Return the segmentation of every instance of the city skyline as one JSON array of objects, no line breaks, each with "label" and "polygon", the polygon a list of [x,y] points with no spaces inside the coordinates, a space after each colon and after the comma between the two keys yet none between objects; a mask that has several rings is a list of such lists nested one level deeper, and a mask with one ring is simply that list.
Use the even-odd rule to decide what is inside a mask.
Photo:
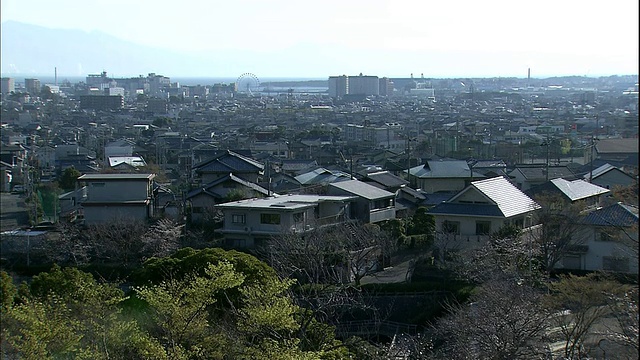
[{"label": "city skyline", "polygon": [[[94,59],[73,62],[56,54],[47,65],[38,66],[16,63],[17,50],[5,51],[5,44],[20,38],[20,34],[2,34],[2,76],[40,76],[52,73],[55,66],[60,76],[78,76],[105,71],[124,77],[154,72],[174,77],[234,77],[246,71],[265,78],[325,78],[332,75],[355,75],[360,73],[391,77],[425,76],[431,78],[488,77],[526,77],[528,68],[532,69],[532,77],[638,75],[638,2],[631,0],[618,1],[606,4],[571,0],[557,2],[542,0],[532,5],[500,0],[474,2],[461,0],[439,3],[406,1],[401,3],[382,0],[341,2],[330,0],[314,7],[287,0],[222,2],[216,1],[165,2],[87,1],[65,0],[55,3],[33,0],[6,0],[1,3],[1,23],[15,22],[39,26],[52,33],[73,30],[99,44],[101,40],[156,55],[132,55],[138,62],[116,68],[105,59],[102,64]],[[51,46],[67,48],[62,35],[49,41]]]}]

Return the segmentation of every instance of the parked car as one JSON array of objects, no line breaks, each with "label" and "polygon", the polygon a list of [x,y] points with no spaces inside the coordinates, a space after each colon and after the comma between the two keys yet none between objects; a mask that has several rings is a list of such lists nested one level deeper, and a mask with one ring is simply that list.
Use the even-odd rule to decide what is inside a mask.
[{"label": "parked car", "polygon": [[15,185],[13,188],[12,193],[21,194],[25,192],[25,189],[23,185]]}]

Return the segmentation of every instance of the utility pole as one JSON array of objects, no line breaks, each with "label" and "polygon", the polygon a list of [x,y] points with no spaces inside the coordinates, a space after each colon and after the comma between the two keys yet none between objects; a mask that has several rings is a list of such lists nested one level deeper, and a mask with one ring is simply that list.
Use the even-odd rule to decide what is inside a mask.
[{"label": "utility pole", "polygon": [[593,170],[593,166],[594,154],[595,143],[597,139],[597,132],[599,129],[599,119],[597,113],[596,116],[596,128],[592,136],[590,147],[590,166],[589,179],[589,183],[592,183]]},{"label": "utility pole", "polygon": [[544,143],[542,145],[546,146],[546,156],[545,171],[546,173],[545,178],[547,182],[549,179],[549,160],[550,156],[549,147],[550,143],[549,134],[547,133],[546,139]]}]

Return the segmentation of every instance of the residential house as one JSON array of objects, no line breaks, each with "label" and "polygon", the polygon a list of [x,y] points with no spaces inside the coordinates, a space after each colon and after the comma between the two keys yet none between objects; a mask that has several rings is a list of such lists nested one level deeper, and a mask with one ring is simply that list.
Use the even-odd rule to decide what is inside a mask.
[{"label": "residential house", "polygon": [[549,181],[543,184],[530,189],[525,192],[528,196],[535,198],[549,196],[558,196],[568,203],[572,203],[580,201],[588,207],[598,206],[600,203],[600,197],[610,193],[610,190],[587,182],[581,179],[570,181],[561,178],[557,178]]},{"label": "residential house", "polygon": [[330,183],[349,180],[352,179],[350,175],[344,172],[337,170],[330,170],[321,167],[316,169],[299,175],[294,178],[302,185],[305,186],[326,185]]},{"label": "residential house", "polygon": [[620,203],[617,203],[595,210],[587,214],[581,221],[581,226],[574,237],[575,245],[572,251],[565,255],[556,267],[560,269],[595,271],[600,270],[638,274],[638,207]]},{"label": "residential house", "polygon": [[123,157],[131,157],[134,152],[134,148],[136,145],[134,141],[127,139],[120,139],[109,143],[104,146],[104,158],[106,159],[112,156]]},{"label": "residential house", "polygon": [[244,180],[231,173],[225,176],[187,193],[186,200],[189,204],[191,209],[191,220],[195,222],[201,221],[205,218],[205,214],[213,209],[214,205],[229,201],[229,196],[240,196],[244,199],[251,198],[263,198],[274,194],[274,193],[254,183]]},{"label": "residential house", "polygon": [[147,165],[147,164],[143,158],[139,156],[108,156],[108,162],[109,168],[116,171],[120,173],[131,173],[136,172]]},{"label": "residential house", "polygon": [[78,182],[87,186],[87,198],[82,202],[85,224],[90,225],[102,223],[116,219],[121,220],[138,220],[143,221],[154,217],[153,184],[154,174],[84,174],[78,178]]},{"label": "residential house", "polygon": [[226,246],[237,248],[254,248],[266,245],[270,237],[290,233],[303,233],[320,227],[340,224],[349,221],[350,205],[356,198],[349,196],[297,195],[284,195],[286,196],[271,197],[263,199],[251,199],[231,202],[215,205],[215,208],[221,210],[224,216],[223,228],[215,231],[224,235]]},{"label": "residential house", "polygon": [[263,164],[249,157],[241,155],[231,150],[227,150],[211,159],[207,160],[192,167],[192,171],[194,175],[195,182],[201,184],[208,184],[231,173],[238,177],[251,182],[257,183],[264,172],[265,168]]},{"label": "residential house", "polygon": [[537,203],[518,189],[503,176],[483,180],[475,181],[454,196],[430,209],[428,213],[435,217],[436,239],[439,246],[451,249],[465,249],[479,247],[489,239],[489,235],[508,225],[516,226],[520,228],[530,228],[533,224],[533,213],[541,208]]},{"label": "residential house", "polygon": [[570,168],[566,166],[551,166],[547,167],[544,165],[533,165],[529,166],[525,165],[519,165],[508,174],[517,188],[523,191],[526,191],[534,187],[542,184],[551,179],[562,178],[569,180],[573,180],[577,177]]},{"label": "residential house", "polygon": [[595,144],[594,151],[591,150],[591,147],[585,150],[585,163],[590,162],[592,155],[597,159],[605,160],[612,164],[622,167],[624,170],[629,172],[636,171],[638,167],[638,156],[639,142],[637,138],[610,139],[599,139]]},{"label": "residential house", "polygon": [[284,173],[292,176],[296,176],[300,174],[318,167],[318,164],[316,160],[302,159],[284,159],[280,161],[280,171]]},{"label": "residential house", "polygon": [[0,192],[11,192],[12,172],[12,168],[11,164],[5,163],[4,161],[0,161]]},{"label": "residential house", "polygon": [[27,157],[28,153],[27,148],[20,144],[14,144],[8,145],[3,143],[0,147],[0,161],[5,163],[11,165],[12,175],[12,183],[17,184],[24,184],[28,182],[27,173]]},{"label": "residential house", "polygon": [[384,190],[391,192],[395,192],[409,184],[408,181],[388,171],[376,171],[378,172],[369,173],[365,175],[361,181]]},{"label": "residential house", "polygon": [[427,160],[425,164],[413,167],[409,171],[409,179],[412,185],[417,189],[421,189],[428,193],[458,191],[464,189],[467,184],[473,179],[480,179],[486,176],[474,171],[472,177],[472,172],[468,164],[465,160],[451,160],[439,159],[437,160]]},{"label": "residential house", "polygon": [[474,171],[482,174],[488,178],[499,176],[507,176],[507,165],[503,160],[499,159],[492,159],[488,160],[474,160],[470,162],[470,166]]},{"label": "residential house", "polygon": [[87,186],[83,186],[79,188],[59,195],[58,198],[58,219],[65,219],[70,222],[73,222],[79,219],[83,219],[84,217],[81,204],[87,199]]},{"label": "residential house", "polygon": [[584,180],[593,184],[612,190],[618,187],[627,187],[637,182],[635,178],[617,167],[607,163],[591,171],[584,176]]},{"label": "residential house", "polygon": [[349,180],[329,184],[328,195],[345,196],[356,196],[357,199],[351,208],[351,212],[350,217],[361,221],[365,223],[373,223],[396,218],[395,209],[395,193],[390,192],[368,184],[358,180]]}]

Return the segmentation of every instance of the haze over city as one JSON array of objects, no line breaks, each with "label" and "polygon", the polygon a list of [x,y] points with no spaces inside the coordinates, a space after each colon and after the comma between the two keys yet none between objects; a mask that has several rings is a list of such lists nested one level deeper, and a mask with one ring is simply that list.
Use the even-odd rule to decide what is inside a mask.
[{"label": "haze over city", "polygon": [[441,2],[411,1],[326,1],[316,4],[288,0],[268,1],[94,1],[66,0],[56,2],[32,0],[3,0],[1,4],[2,36],[2,75],[14,77],[52,75],[55,67],[60,76],[78,76],[105,71],[117,76],[134,76],[153,72],[175,77],[234,77],[248,71],[264,78],[325,78],[332,75],[361,73],[388,77],[408,77],[411,73],[432,78],[459,77],[526,77],[529,67],[534,77],[623,75],[638,73],[638,2],[634,0],[608,2],[543,0],[532,3],[496,0],[479,2],[462,0]]}]

